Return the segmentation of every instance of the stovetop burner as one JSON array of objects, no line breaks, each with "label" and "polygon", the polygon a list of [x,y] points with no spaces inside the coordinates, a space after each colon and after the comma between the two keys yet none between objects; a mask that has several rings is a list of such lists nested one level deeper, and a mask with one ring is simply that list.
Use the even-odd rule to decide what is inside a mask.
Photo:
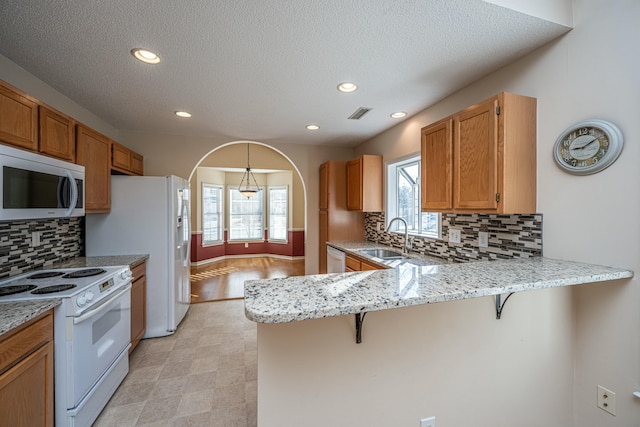
[{"label": "stovetop burner", "polygon": [[46,271],[48,272],[44,272],[38,273],[28,276],[29,279],[39,279],[50,278],[60,276],[64,274],[64,272],[54,271]]},{"label": "stovetop burner", "polygon": [[66,290],[75,288],[77,286],[74,284],[58,284],[60,285],[55,285],[43,287],[37,289],[32,291],[31,293],[34,294],[47,294],[52,293],[61,292]]},{"label": "stovetop burner", "polygon": [[0,289],[0,297],[28,291],[37,288],[37,286],[35,285],[10,285],[12,286],[8,286],[2,287]]},{"label": "stovetop burner", "polygon": [[63,278],[81,278],[93,276],[105,273],[107,271],[106,270],[99,268],[89,268],[68,273],[63,276]]}]

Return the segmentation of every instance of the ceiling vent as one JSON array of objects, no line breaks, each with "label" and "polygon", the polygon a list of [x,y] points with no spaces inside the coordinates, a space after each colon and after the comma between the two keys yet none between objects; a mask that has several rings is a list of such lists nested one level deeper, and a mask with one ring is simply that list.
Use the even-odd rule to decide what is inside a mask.
[{"label": "ceiling vent", "polygon": [[351,114],[348,118],[348,119],[355,120],[359,120],[365,115],[372,110],[372,108],[360,107],[358,109]]}]

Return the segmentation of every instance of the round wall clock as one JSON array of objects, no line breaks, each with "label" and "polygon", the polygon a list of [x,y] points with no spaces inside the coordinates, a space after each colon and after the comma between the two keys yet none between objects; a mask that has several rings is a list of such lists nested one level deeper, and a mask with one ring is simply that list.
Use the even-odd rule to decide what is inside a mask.
[{"label": "round wall clock", "polygon": [[620,129],[612,123],[602,120],[593,119],[576,123],[561,133],[554,145],[554,157],[559,166],[567,172],[578,175],[586,175],[600,172],[613,163],[619,156],[623,147],[623,138]]}]

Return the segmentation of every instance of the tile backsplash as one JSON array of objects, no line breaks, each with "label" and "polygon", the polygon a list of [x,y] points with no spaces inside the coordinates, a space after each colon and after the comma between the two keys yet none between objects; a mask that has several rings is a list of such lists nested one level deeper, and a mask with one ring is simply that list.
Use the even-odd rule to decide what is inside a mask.
[{"label": "tile backsplash", "polygon": [[[456,262],[517,258],[526,258],[534,256],[542,256],[542,214],[515,215],[469,214],[441,214],[441,221],[442,239],[435,239],[410,236],[409,240],[413,251],[426,255],[435,256]],[[404,233],[388,233],[384,231],[386,225],[384,213],[365,213],[365,236],[366,240],[401,248],[404,242]],[[461,243],[449,243],[448,234],[449,228],[461,229]],[[478,244],[478,235],[480,231],[488,233],[488,247],[480,248]],[[377,230],[382,223],[382,231]]]},{"label": "tile backsplash", "polygon": [[[63,218],[59,219],[28,220],[22,221],[0,222],[0,279],[2,279],[35,269],[49,266],[57,261],[80,256],[83,247],[82,218]],[[40,232],[40,244],[32,248],[32,238],[33,232]]]}]

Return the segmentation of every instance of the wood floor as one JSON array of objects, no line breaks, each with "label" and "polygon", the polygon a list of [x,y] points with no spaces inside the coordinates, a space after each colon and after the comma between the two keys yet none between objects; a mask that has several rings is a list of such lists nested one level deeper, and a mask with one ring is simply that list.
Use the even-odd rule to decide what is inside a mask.
[{"label": "wood floor", "polygon": [[304,275],[304,260],[289,260],[267,257],[245,258],[228,259],[197,267],[191,267],[191,303],[244,298],[244,281],[254,279],[265,279]]}]

